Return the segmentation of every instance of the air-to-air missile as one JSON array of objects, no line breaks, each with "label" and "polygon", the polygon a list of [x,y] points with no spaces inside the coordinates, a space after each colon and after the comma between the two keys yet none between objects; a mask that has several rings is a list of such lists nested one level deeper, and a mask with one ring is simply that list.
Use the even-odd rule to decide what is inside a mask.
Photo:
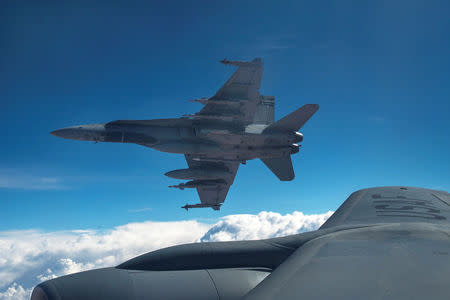
[{"label": "air-to-air missile", "polygon": [[177,188],[182,190],[186,188],[212,187],[215,188],[219,186],[225,186],[227,183],[223,180],[193,180],[183,183],[181,183],[177,185],[170,185],[169,187],[173,188]]}]

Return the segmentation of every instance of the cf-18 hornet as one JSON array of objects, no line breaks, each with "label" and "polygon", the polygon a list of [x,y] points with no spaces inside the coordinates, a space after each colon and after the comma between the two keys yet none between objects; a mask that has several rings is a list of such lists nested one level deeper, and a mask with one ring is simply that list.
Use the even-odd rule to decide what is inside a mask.
[{"label": "cf-18 hornet", "polygon": [[134,143],[165,152],[184,154],[187,162],[188,168],[174,170],[166,173],[168,177],[190,181],[170,186],[177,189],[196,188],[200,198],[201,204],[187,204],[182,208],[210,207],[218,211],[224,201],[240,164],[245,164],[247,160],[258,158],[282,181],[289,181],[295,178],[291,158],[292,154],[298,153],[303,137],[299,130],[320,107],[316,104],[307,104],[274,123],[274,96],[260,95],[259,91],[264,65],[259,57],[250,62],[222,60],[223,64],[238,66],[237,70],[217,92],[213,97],[190,100],[204,105],[200,112],[178,118],[146,120],[118,120],[103,124],[94,124],[75,126],[57,130],[51,133],[56,136],[69,139],[100,142]]}]

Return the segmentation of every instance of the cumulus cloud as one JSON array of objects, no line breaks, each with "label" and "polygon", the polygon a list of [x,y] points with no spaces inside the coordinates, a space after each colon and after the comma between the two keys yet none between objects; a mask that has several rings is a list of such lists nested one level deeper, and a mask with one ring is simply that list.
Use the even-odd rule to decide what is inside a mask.
[{"label": "cumulus cloud", "polygon": [[296,211],[291,214],[282,215],[274,212],[261,212],[257,215],[232,215],[224,217],[218,222],[200,239],[202,242],[221,241],[244,240],[251,240],[285,236],[307,231],[315,230],[329,218],[333,212],[328,212],[324,214],[310,215],[306,215],[301,212]]},{"label": "cumulus cloud", "polygon": [[32,289],[31,288],[26,290],[20,285],[19,285],[15,282],[14,282],[3,292],[0,291],[0,299],[5,300],[29,299],[31,294]]},{"label": "cumulus cloud", "polygon": [[283,215],[272,212],[262,212],[257,215],[232,215],[224,217],[214,224],[208,224],[197,221],[153,222],[149,221],[118,226],[110,230],[82,230],[47,232],[36,230],[6,231],[0,233],[0,299],[28,299],[33,286],[42,281],[68,274],[95,268],[113,266],[138,255],[157,249],[174,245],[195,242],[223,241],[257,239],[281,236],[317,229],[333,212],[316,215],[306,215],[300,212]]}]

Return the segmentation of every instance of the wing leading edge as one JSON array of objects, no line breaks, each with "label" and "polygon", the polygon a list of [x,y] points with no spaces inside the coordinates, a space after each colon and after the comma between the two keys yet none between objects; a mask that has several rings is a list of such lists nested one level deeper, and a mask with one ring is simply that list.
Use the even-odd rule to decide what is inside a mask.
[{"label": "wing leading edge", "polygon": [[420,222],[442,224],[448,224],[450,217],[450,197],[448,193],[441,191],[417,188],[397,186],[385,187],[364,189],[353,193],[326,222],[322,225],[321,229],[344,225],[371,224],[405,222]]},{"label": "wing leading edge", "polygon": [[450,246],[450,194],[442,191],[405,187],[382,187],[362,190],[353,193],[317,232],[320,236],[312,239],[303,244],[245,297],[246,300],[261,299],[419,299],[439,299],[446,298],[450,292],[448,281],[450,274],[450,262],[448,258]]},{"label": "wing leading edge", "polygon": [[201,103],[206,104],[199,112],[191,116],[195,119],[214,119],[249,124],[253,121],[257,106],[260,103],[259,90],[263,72],[263,64],[260,58],[256,58],[250,62],[246,62],[223,60],[222,63],[237,66],[237,69],[221,88],[217,91],[215,95],[208,99],[202,99]]}]

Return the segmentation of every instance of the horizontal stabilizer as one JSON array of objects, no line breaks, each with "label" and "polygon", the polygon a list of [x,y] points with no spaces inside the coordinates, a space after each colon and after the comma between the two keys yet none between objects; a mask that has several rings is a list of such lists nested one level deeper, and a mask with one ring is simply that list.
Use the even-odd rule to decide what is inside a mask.
[{"label": "horizontal stabilizer", "polygon": [[288,157],[274,158],[261,158],[262,162],[282,181],[289,181],[293,180],[295,176],[290,156],[286,156]]},{"label": "horizontal stabilizer", "polygon": [[265,129],[263,133],[275,132],[286,131],[298,131],[312,116],[319,108],[319,104],[307,104],[293,112],[271,125]]}]

